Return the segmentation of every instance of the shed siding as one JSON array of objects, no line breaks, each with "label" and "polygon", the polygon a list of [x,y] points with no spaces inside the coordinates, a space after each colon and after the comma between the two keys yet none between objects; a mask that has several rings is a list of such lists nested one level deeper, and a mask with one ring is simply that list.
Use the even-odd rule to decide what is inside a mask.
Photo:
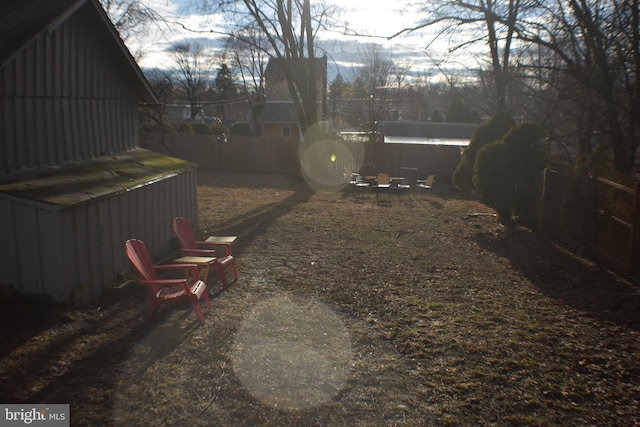
[{"label": "shed siding", "polygon": [[39,264],[38,270],[42,276],[40,279],[40,286],[37,293],[42,294],[49,294],[53,300],[60,301],[65,301],[64,286],[61,268],[63,261],[61,248],[66,244],[66,236],[62,235],[58,221],[58,213],[42,209],[37,209],[38,218],[37,222],[39,246],[37,247]]},{"label": "shed siding", "polygon": [[13,212],[14,206],[11,200],[0,199],[0,234],[2,237],[3,244],[0,245],[0,272],[2,272],[1,284],[19,283],[18,271],[16,267],[17,261],[16,246],[17,248],[14,218]]},{"label": "shed siding", "polygon": [[131,149],[137,145],[137,100],[133,82],[123,70],[122,54],[108,47],[113,45],[105,41],[111,36],[97,29],[86,16],[89,10],[75,14],[50,33],[43,32],[0,69],[0,171],[13,172],[22,169],[94,158]]},{"label": "shed siding", "polygon": [[[117,279],[118,272],[132,270],[123,247],[126,239],[135,238],[143,240],[154,258],[167,253],[172,236],[171,223],[174,217],[181,216],[197,221],[196,171],[192,169],[170,177],[166,179],[106,198],[58,211],[27,204],[11,199],[0,199],[0,222],[2,231],[7,240],[0,247],[0,266],[3,280],[12,280],[19,292],[49,295],[54,302],[68,302],[74,289],[79,289],[81,301],[95,302],[102,296],[105,286]],[[8,241],[14,248],[9,249]]]},{"label": "shed siding", "polygon": [[16,237],[17,246],[16,251],[18,272],[20,281],[25,284],[21,287],[21,291],[27,293],[41,293],[42,289],[42,281],[41,262],[38,243],[38,231],[39,225],[37,221],[37,207],[27,205],[20,203],[16,203],[14,207],[13,214],[15,221],[16,230],[20,230],[20,235]]}]

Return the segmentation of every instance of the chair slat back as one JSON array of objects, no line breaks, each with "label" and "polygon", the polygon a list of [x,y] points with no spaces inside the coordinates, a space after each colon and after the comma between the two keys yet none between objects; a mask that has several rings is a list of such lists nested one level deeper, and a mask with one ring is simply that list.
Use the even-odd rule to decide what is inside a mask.
[{"label": "chair slat back", "polygon": [[173,219],[173,231],[177,238],[182,249],[196,249],[198,248],[194,234],[190,223],[187,219],[178,217]]},{"label": "chair slat back", "polygon": [[390,178],[389,174],[385,173],[378,173],[377,176],[377,184],[380,185],[389,185],[390,183]]},{"label": "chair slat back", "polygon": [[143,241],[131,239],[126,241],[126,251],[129,259],[143,280],[157,280],[158,278],[157,274],[150,256]]}]

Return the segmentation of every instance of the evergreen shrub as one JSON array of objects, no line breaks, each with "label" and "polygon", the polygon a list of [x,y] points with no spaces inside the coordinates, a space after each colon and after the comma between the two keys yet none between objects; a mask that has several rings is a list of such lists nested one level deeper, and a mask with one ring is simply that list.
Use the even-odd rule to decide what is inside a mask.
[{"label": "evergreen shrub", "polygon": [[453,183],[455,187],[463,191],[474,192],[473,178],[475,161],[477,153],[486,145],[501,139],[515,123],[514,119],[510,113],[506,111],[502,111],[497,113],[488,121],[480,125],[474,132],[469,145],[465,150],[453,176]]},{"label": "evergreen shrub", "polygon": [[482,201],[495,209],[503,223],[509,224],[516,218],[528,226],[535,229],[537,217],[537,204],[540,194],[542,173],[548,164],[548,148],[542,139],[542,132],[539,126],[534,123],[524,123],[513,127],[500,141],[495,141],[486,145],[477,153],[474,169],[473,183],[480,195]]},{"label": "evergreen shrub", "polygon": [[236,122],[231,126],[230,131],[230,135],[245,136],[253,136],[254,134],[252,127],[250,123],[245,121]]},{"label": "evergreen shrub", "polygon": [[190,124],[194,134],[205,135],[212,135],[213,133],[211,126],[203,122],[195,122]]}]

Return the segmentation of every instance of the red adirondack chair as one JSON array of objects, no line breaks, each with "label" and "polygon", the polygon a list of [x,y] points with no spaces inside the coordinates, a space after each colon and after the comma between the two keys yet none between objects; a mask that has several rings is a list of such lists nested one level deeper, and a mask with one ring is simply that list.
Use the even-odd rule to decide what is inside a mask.
[{"label": "red adirondack chair", "polygon": [[[217,275],[224,288],[238,280],[238,272],[235,258],[230,253],[229,244],[226,244],[227,248],[225,256],[217,257],[214,247],[215,245],[208,242],[196,241],[191,224],[187,219],[178,217],[173,220],[173,231],[180,244],[180,250],[185,256],[204,257],[215,257],[213,265],[216,270]],[[226,269],[231,269],[233,278],[231,281],[226,278]]]},{"label": "red adirondack chair", "polygon": [[[199,279],[198,267],[194,264],[180,264],[154,265],[143,241],[131,239],[126,242],[126,251],[128,257],[140,276],[138,283],[145,286],[151,298],[149,313],[150,320],[161,305],[172,303],[188,298],[192,305],[199,321],[204,324],[205,320],[199,302],[200,297],[204,298],[207,308],[211,307],[205,283]],[[157,273],[164,270],[172,270],[189,271],[189,275],[185,278],[169,279],[161,279]]]}]

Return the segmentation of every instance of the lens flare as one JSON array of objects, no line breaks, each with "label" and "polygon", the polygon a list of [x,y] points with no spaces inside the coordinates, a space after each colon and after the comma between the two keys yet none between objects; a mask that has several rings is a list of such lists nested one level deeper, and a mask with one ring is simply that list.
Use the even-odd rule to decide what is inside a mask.
[{"label": "lens flare", "polygon": [[351,373],[352,351],[349,334],[336,313],[326,305],[313,301],[292,301],[289,297],[276,295],[251,308],[246,314],[237,332],[232,349],[233,366],[238,378],[248,392],[265,404],[283,409],[300,409],[312,407],[331,401],[346,385]]},{"label": "lens flare", "polygon": [[317,138],[312,142],[308,142],[309,138],[300,144],[299,156],[302,174],[308,185],[319,191],[339,191],[347,185],[351,173],[363,159],[364,147],[361,143],[346,142],[334,137],[330,139]]}]

